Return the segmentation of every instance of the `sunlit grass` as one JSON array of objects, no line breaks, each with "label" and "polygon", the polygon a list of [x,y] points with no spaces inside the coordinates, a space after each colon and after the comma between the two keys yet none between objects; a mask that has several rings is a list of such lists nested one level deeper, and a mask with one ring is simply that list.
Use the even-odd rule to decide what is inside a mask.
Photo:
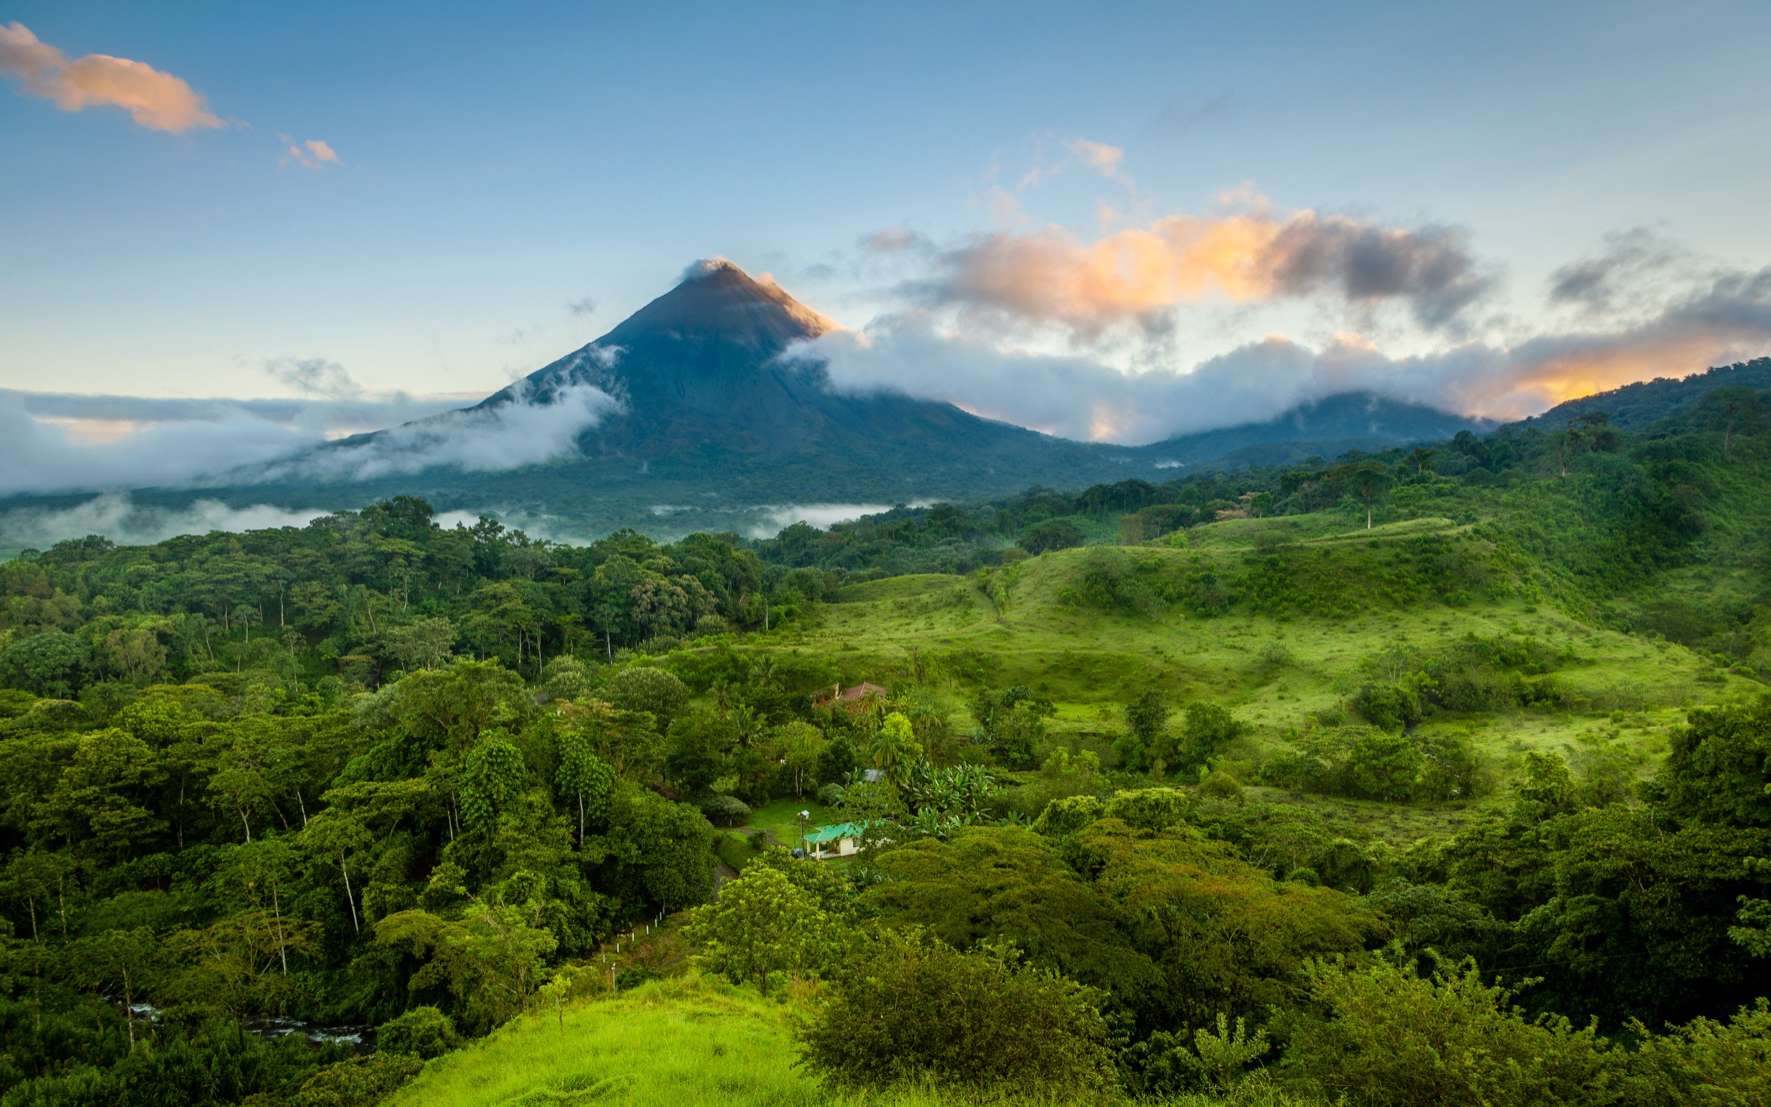
[{"label": "sunlit grass", "polygon": [[[976,691],[1024,684],[1057,706],[1049,725],[1055,742],[1104,753],[1122,727],[1122,706],[1149,689],[1179,705],[1198,698],[1224,704],[1250,727],[1228,755],[1249,780],[1254,769],[1315,716],[1340,710],[1367,677],[1367,663],[1387,649],[1404,645],[1429,654],[1470,637],[1528,636],[1569,653],[1552,675],[1570,701],[1564,708],[1436,717],[1425,726],[1466,737],[1498,786],[1485,803],[1503,802],[1506,782],[1527,751],[1572,754],[1604,742],[1619,743],[1643,773],[1664,753],[1666,736],[1692,707],[1753,694],[1760,686],[1677,644],[1631,635],[1573,616],[1520,580],[1508,582],[1500,598],[1393,606],[1374,596],[1368,608],[1345,618],[1283,617],[1237,613],[1201,619],[1172,606],[1154,615],[1109,613],[1077,606],[1065,598],[1092,551],[1078,548],[1033,558],[1002,575],[994,588],[978,578],[925,574],[884,579],[847,588],[810,623],[783,629],[761,647],[811,649],[839,659],[847,680],[870,679],[893,686],[923,678],[950,705],[955,726],[969,726],[965,705]],[[1392,553],[1420,535],[1467,531],[1442,518],[1413,519],[1366,530],[1338,514],[1230,521],[1191,530],[1188,548],[1143,547],[1122,551],[1159,571],[1215,559],[1233,562],[1274,539],[1314,548],[1308,570],[1324,580],[1408,572]],[[1388,837],[1409,838],[1454,826],[1486,804],[1466,802],[1436,805],[1340,804],[1355,820]],[[1312,580],[1293,582],[1307,592]]]},{"label": "sunlit grass", "polygon": [[925,1090],[905,1090],[854,1096],[833,1094],[797,1065],[791,1029],[792,1005],[693,974],[654,982],[613,997],[580,1003],[559,1013],[539,1012],[518,1018],[480,1042],[427,1063],[421,1074],[388,1102],[389,1107],[541,1107],[552,1104],[617,1104],[626,1107],[681,1107],[705,1104],[726,1107],[961,1107],[977,1100]]}]

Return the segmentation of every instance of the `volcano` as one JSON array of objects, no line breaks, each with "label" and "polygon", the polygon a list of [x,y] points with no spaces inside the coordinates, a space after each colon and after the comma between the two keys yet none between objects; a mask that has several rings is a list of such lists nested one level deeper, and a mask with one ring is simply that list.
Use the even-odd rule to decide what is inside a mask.
[{"label": "volcano", "polygon": [[663,536],[697,530],[753,530],[799,505],[834,518],[842,506],[875,510],[919,501],[974,501],[1018,493],[1034,486],[1069,488],[1136,478],[1158,483],[1186,470],[1273,464],[1444,436],[1472,423],[1443,413],[1363,394],[1327,398],[1265,423],[1226,428],[1135,448],[1066,440],[975,415],[956,406],[884,390],[861,394],[831,388],[825,365],[800,345],[840,327],[769,280],[756,280],[728,260],[692,264],[679,283],[607,333],[467,408],[335,442],[257,469],[237,471],[205,488],[137,491],[136,499],[166,507],[209,498],[231,505],[348,508],[403,494],[422,496],[441,512],[489,511],[549,534],[583,537],[629,526]]},{"label": "volcano", "polygon": [[887,394],[858,396],[831,391],[821,363],[791,356],[794,346],[840,326],[799,302],[771,281],[758,281],[728,260],[697,261],[675,288],[646,305],[608,333],[482,401],[474,410],[493,410],[512,403],[550,403],[572,388],[591,386],[613,398],[619,407],[580,437],[579,448],[585,458],[665,460],[696,457],[767,462],[792,459],[847,471],[854,459],[907,466],[919,473],[950,469],[958,473],[1034,463],[1042,473],[1075,479],[1052,465],[1097,468],[1113,448],[1085,446],[972,415],[951,405]]}]

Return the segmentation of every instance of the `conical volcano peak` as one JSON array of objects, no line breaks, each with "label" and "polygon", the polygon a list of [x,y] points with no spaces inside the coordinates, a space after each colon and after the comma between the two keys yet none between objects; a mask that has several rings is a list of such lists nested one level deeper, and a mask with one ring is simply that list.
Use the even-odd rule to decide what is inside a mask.
[{"label": "conical volcano peak", "polygon": [[625,346],[647,334],[669,333],[678,336],[701,336],[774,353],[794,342],[841,328],[839,324],[795,300],[768,275],[755,279],[737,264],[721,256],[697,260],[685,269],[678,285],[628,318],[601,341]]},{"label": "conical volcano peak", "polygon": [[679,284],[723,274],[734,274],[747,280],[754,280],[737,263],[725,257],[716,255],[708,258],[697,259],[686,267],[679,279]]}]

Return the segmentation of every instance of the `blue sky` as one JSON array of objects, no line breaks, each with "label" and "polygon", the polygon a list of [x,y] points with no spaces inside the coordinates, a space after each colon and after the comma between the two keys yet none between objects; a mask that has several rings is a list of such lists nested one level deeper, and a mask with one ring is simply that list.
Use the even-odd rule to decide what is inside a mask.
[{"label": "blue sky", "polygon": [[[1094,368],[1184,377],[1203,364],[1255,350],[1307,351],[1313,372],[1428,380],[1423,398],[1502,411],[1664,367],[1754,351],[1757,318],[1718,334],[1664,336],[1663,315],[1711,294],[1718,275],[1748,279],[1771,261],[1764,183],[1771,178],[1770,6],[1760,3],[1549,5],[520,5],[290,5],[10,3],[0,18],[69,62],[94,53],[134,60],[185,83],[217,125],[155,126],[101,101],[70,111],[41,88],[64,72],[0,64],[0,389],[187,397],[321,396],[277,365],[328,362],[364,393],[483,394],[585,342],[672,284],[689,259],[725,254],[855,328],[877,324],[856,387],[891,383],[1069,434],[1072,421],[1018,410],[1000,388],[1033,360],[1058,405],[1085,403]],[[1331,274],[1239,290],[1209,273],[1203,287],[1104,308],[975,287],[997,247],[1064,247],[1054,266],[1073,265],[1101,240],[1178,216],[1220,228],[1240,216],[1276,234],[1302,221],[1451,247],[1482,283],[1453,325],[1425,324],[1415,288],[1364,295]],[[1604,304],[1548,298],[1554,273],[1587,258],[1629,277]],[[1592,338],[1606,349],[1600,368],[1558,369],[1555,390],[1520,391],[1551,371],[1518,353],[1540,340],[1563,352]],[[1124,400],[1163,413],[1142,436],[1212,420],[1215,402],[1190,393],[1184,401]],[[888,355],[908,333],[947,352],[908,366]],[[1451,369],[1441,361],[1473,345],[1510,368]],[[1652,260],[1631,267],[1615,236],[1635,229]],[[881,252],[861,242],[886,229],[915,247]],[[936,388],[916,376],[931,363],[954,367]],[[1001,358],[974,386],[965,366]],[[316,161],[306,141],[324,142],[336,161]],[[1328,350],[1364,352],[1321,368]]]}]

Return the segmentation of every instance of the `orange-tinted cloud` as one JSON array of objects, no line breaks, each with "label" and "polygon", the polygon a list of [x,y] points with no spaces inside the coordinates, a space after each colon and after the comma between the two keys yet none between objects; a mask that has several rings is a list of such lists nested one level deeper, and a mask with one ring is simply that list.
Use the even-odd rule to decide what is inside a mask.
[{"label": "orange-tinted cloud", "polygon": [[296,164],[311,170],[318,170],[343,164],[334,150],[326,141],[318,139],[310,139],[300,142],[294,140],[287,135],[280,135],[285,147],[283,164]]},{"label": "orange-tinted cloud", "polygon": [[1138,443],[1182,433],[1272,418],[1302,403],[1350,392],[1367,392],[1469,414],[1509,420],[1541,412],[1559,402],[1656,376],[1681,377],[1715,365],[1771,354],[1771,266],[1761,270],[1725,272],[1648,312],[1632,324],[1609,329],[1543,334],[1508,345],[1467,342],[1416,356],[1391,357],[1361,334],[1340,334],[1318,349],[1277,336],[1239,346],[1184,371],[1123,372],[1085,355],[1056,356],[1002,348],[981,328],[948,327],[940,313],[915,311],[879,317],[860,332],[828,334],[802,346],[799,354],[823,361],[831,387],[850,392],[893,392],[946,401],[1004,420],[1070,437]]},{"label": "orange-tinted cloud", "polygon": [[1125,152],[1123,148],[1082,138],[1075,138],[1068,143],[1068,148],[1091,168],[1105,177],[1114,178],[1118,176]]},{"label": "orange-tinted cloud", "polygon": [[195,128],[221,127],[222,121],[208,110],[204,98],[182,79],[138,61],[104,54],[88,54],[71,60],[59,49],[41,41],[20,22],[0,25],[0,72],[19,80],[28,93],[51,100],[64,111],[75,112],[91,107],[112,106],[127,110],[137,124],[150,129],[179,133]]},{"label": "orange-tinted cloud", "polygon": [[1447,326],[1487,291],[1491,282],[1465,248],[1460,234],[1447,228],[1396,229],[1345,217],[1299,212],[1282,218],[1267,211],[1216,215],[1169,214],[1141,227],[1126,227],[1087,242],[1062,227],[988,235],[943,257],[947,273],[919,288],[934,299],[1002,310],[1029,320],[1054,322],[1086,331],[1141,318],[1185,302],[1215,297],[1241,301],[1325,293],[1360,304],[1393,299],[1407,303],[1420,323],[1429,327]]}]

